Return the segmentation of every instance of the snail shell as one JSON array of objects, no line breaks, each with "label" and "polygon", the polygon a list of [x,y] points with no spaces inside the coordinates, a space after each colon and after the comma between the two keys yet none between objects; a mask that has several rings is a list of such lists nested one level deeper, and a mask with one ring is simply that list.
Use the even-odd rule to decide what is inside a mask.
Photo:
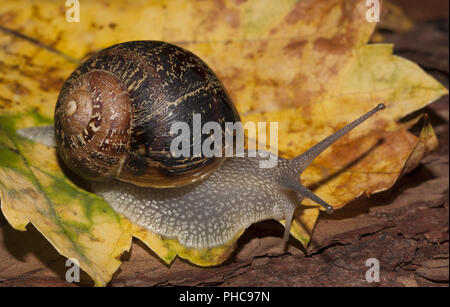
[{"label": "snail shell", "polygon": [[[63,85],[55,109],[55,133],[58,153],[71,170],[87,179],[101,181],[114,178],[140,186],[153,187],[173,187],[186,185],[204,179],[226,159],[222,157],[207,157],[203,156],[175,157],[170,154],[170,145],[175,136],[169,132],[174,122],[192,123],[193,114],[200,114],[202,123],[212,121],[222,125],[222,131],[225,131],[225,122],[239,122],[240,117],[226,90],[214,73],[202,60],[190,52],[169,43],[154,41],[134,41],[115,45],[102,51],[88,60],[72,73]],[[197,140],[191,135],[191,148],[195,142],[202,142],[209,136],[204,134],[201,140]]]}]

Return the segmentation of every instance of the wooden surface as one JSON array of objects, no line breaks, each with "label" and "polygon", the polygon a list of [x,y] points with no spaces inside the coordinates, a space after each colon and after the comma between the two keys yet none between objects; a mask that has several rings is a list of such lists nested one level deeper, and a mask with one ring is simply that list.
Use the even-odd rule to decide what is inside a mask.
[{"label": "wooden surface", "polygon": [[[210,268],[200,268],[177,258],[171,266],[165,265],[140,242],[134,242],[131,252],[123,256],[124,263],[111,282],[110,286],[163,286],[178,285],[201,286],[420,286],[448,286],[449,281],[449,177],[449,108],[447,96],[425,109],[439,137],[440,146],[437,152],[427,157],[419,167],[399,180],[393,189],[369,198],[361,197],[332,215],[321,214],[310,248],[306,253],[298,243],[291,239],[287,251],[282,250],[282,239],[283,227],[274,221],[261,222],[250,227],[238,241],[239,248],[229,260],[221,266]],[[0,286],[61,286],[74,285],[65,283],[65,258],[60,256],[39,232],[30,225],[27,232],[20,232],[12,229],[0,213]],[[420,18],[412,31],[400,33],[382,33],[386,41],[395,43],[395,53],[415,61],[449,88],[448,49],[448,12],[446,17],[438,19]],[[377,258],[381,265],[381,283],[370,284],[365,281],[366,263],[367,258]],[[80,285],[92,285],[89,277],[83,273]]]}]

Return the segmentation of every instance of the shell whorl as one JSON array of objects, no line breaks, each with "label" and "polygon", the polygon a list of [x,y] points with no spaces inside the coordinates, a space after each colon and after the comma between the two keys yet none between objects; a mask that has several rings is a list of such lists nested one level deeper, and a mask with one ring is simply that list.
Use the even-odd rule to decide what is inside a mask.
[{"label": "shell whorl", "polygon": [[[63,160],[76,172],[84,177],[96,179],[100,170],[100,179],[113,175],[119,180],[149,187],[173,187],[186,185],[204,179],[223,163],[226,158],[198,156],[174,158],[170,153],[170,145],[174,137],[169,131],[173,122],[183,122],[191,126],[193,114],[200,114],[202,123],[213,121],[222,124],[223,132],[225,122],[240,122],[240,117],[223,85],[209,67],[199,58],[190,52],[168,43],[155,41],[134,41],[116,45],[103,50],[82,64],[68,79],[62,88],[55,112],[55,132],[58,145]],[[125,119],[129,119],[129,126],[122,126],[128,138],[111,157],[101,150],[96,149],[97,143],[92,142],[103,140],[91,135],[89,126],[94,120],[97,133],[103,135],[111,133],[109,125],[102,125],[110,116],[101,116],[100,121],[92,119],[81,121],[78,117],[79,106],[74,104],[72,95],[78,95],[79,100],[86,100],[105,106],[106,99],[101,98],[98,102],[98,93],[88,92],[98,84],[91,79],[98,77],[99,85],[101,80],[113,83],[106,87],[107,91],[120,92],[121,98],[116,98],[115,103],[127,102],[130,107],[128,111],[121,107]],[[68,118],[79,120],[74,127],[83,131],[76,130],[74,136]],[[87,107],[82,116],[94,116],[95,112]],[[93,155],[98,155],[101,161],[90,161]],[[79,141],[80,134],[88,136]],[[194,142],[192,134],[190,142],[191,148]],[[202,135],[202,143],[209,135]],[[105,170],[105,162],[112,168]],[[105,111],[108,106],[100,108]],[[79,150],[84,151],[80,156]],[[93,172],[89,169],[93,165]]]},{"label": "shell whorl", "polygon": [[94,70],[80,76],[76,81],[62,91],[58,100],[55,115],[55,132],[58,151],[62,159],[74,172],[92,180],[100,180],[113,177],[120,172],[120,168],[125,160],[128,151],[131,131],[130,127],[131,119],[131,107],[128,94],[120,81],[112,74],[106,71]]}]

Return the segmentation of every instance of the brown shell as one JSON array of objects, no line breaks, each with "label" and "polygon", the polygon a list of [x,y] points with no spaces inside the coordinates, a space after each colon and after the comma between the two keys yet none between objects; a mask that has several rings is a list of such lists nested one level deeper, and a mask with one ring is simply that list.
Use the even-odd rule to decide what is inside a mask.
[{"label": "brown shell", "polygon": [[[89,59],[73,72],[62,87],[55,111],[55,129],[58,152],[66,164],[76,173],[85,178],[96,180],[115,178],[141,186],[156,187],[172,187],[185,185],[205,178],[224,161],[225,157],[173,157],[170,153],[170,144],[175,136],[170,133],[172,122],[186,122],[191,128],[193,113],[201,114],[201,123],[212,121],[220,123],[225,132],[225,122],[237,122],[241,119],[223,85],[209,67],[200,59],[190,52],[168,43],[156,41],[135,41],[118,44],[106,49]],[[202,143],[209,135],[202,135]],[[190,148],[193,143],[191,134]]]}]

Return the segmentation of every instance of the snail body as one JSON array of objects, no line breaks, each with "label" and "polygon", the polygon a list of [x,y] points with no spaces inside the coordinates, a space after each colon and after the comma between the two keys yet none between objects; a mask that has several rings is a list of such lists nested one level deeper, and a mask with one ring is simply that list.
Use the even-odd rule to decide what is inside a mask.
[{"label": "snail body", "polygon": [[[300,183],[300,175],[317,156],[342,136],[384,107],[383,103],[328,137],[297,157],[288,160],[266,151],[263,155],[230,158],[197,156],[190,158],[173,156],[168,148],[173,140],[169,126],[173,121],[191,122],[193,113],[202,114],[204,122],[215,121],[222,125],[226,122],[239,122],[240,118],[223,85],[209,67],[192,53],[168,43],[151,41],[136,41],[116,45],[102,51],[84,63],[73,72],[62,87],[55,109],[55,125],[26,128],[17,131],[19,135],[57,148],[58,153],[70,169],[82,177],[91,181],[92,190],[107,201],[113,209],[134,223],[164,237],[177,239],[183,246],[194,248],[208,248],[224,244],[253,223],[267,219],[286,219],[284,238],[288,239],[294,211],[304,198],[309,198],[331,213],[333,208]],[[260,161],[269,155],[278,162],[274,168],[261,168]],[[196,141],[191,137],[191,147]]]}]

